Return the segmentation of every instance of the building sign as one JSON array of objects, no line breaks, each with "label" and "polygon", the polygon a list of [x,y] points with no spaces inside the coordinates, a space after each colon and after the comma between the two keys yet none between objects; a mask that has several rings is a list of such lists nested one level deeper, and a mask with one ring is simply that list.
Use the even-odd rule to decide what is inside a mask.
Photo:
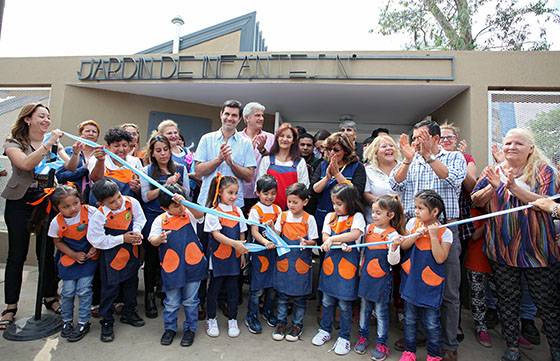
[{"label": "building sign", "polygon": [[175,55],[149,56],[132,56],[83,59],[77,74],[79,81],[137,81],[191,79],[207,80],[216,79],[298,79],[319,80],[323,79],[362,80],[454,80],[454,58],[450,56],[418,55],[367,56],[352,54],[348,55],[306,54],[265,54],[243,56],[233,55],[199,56]]}]

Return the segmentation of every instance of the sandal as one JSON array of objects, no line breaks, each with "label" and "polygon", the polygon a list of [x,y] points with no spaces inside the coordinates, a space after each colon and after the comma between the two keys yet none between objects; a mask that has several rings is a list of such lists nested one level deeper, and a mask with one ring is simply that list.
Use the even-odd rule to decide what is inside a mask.
[{"label": "sandal", "polygon": [[[46,299],[47,298],[43,299],[43,304],[47,310],[49,310],[55,313],[56,314],[61,314],[61,305],[59,300],[56,297],[48,300]],[[55,308],[55,304],[57,305]]]},{"label": "sandal", "polygon": [[1,316],[3,317],[9,314],[11,315],[10,318],[2,319],[0,321],[0,330],[4,330],[15,321],[15,316],[17,312],[18,308],[17,307],[9,309],[4,309],[6,310],[2,311]]}]

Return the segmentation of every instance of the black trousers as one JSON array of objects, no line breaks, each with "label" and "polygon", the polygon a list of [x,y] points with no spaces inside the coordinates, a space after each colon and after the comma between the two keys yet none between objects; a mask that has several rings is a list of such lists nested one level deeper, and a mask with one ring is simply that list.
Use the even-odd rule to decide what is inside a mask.
[{"label": "black trousers", "polygon": [[[6,203],[4,216],[8,231],[8,254],[5,272],[5,281],[4,285],[5,299],[5,304],[14,304],[18,303],[20,295],[22,283],[22,274],[29,248],[30,240],[30,233],[28,229],[28,223],[31,218],[32,212],[34,207],[26,204],[35,200],[36,198],[33,194],[27,193],[21,200],[7,200]],[[47,237],[45,267],[38,271],[44,275],[44,285],[42,293],[45,298],[56,297],[57,293],[57,286],[58,282],[54,259],[54,244],[51,238]],[[36,251],[37,259],[39,260],[41,245],[41,239],[40,235],[36,235]]]},{"label": "black trousers", "polygon": [[158,247],[155,247],[148,241],[146,235],[143,242],[144,254],[144,270],[143,268],[145,290],[146,294],[149,292],[153,293],[154,292],[160,277],[160,265],[159,258]]},{"label": "black trousers", "polygon": [[216,318],[216,311],[220,290],[225,289],[228,309],[228,319],[237,319],[238,308],[239,292],[238,284],[239,276],[227,276],[215,277],[211,275],[207,296],[207,315],[208,319]]},{"label": "black trousers", "polygon": [[[203,252],[207,255],[208,239],[208,233],[204,231],[204,223],[197,223],[197,234],[201,243],[203,247]],[[198,292],[199,303],[202,308],[206,307],[207,292],[208,284],[208,279],[206,279],[201,281],[201,283]]]},{"label": "black trousers", "polygon": [[102,284],[101,290],[100,313],[103,322],[114,323],[113,312],[113,304],[117,298],[121,293],[124,303],[123,314],[125,317],[130,315],[136,311],[137,303],[138,275],[136,274],[128,279],[117,284],[108,284],[102,272],[101,280]]},{"label": "black trousers", "polygon": [[544,332],[550,347],[555,350],[560,350],[560,302],[555,278],[556,266],[536,268],[524,268],[512,267],[491,262],[497,294],[499,312],[502,323],[502,332],[508,347],[518,347],[519,325],[519,313],[521,294],[521,275],[525,275],[527,281],[529,292],[539,311],[544,325]]}]

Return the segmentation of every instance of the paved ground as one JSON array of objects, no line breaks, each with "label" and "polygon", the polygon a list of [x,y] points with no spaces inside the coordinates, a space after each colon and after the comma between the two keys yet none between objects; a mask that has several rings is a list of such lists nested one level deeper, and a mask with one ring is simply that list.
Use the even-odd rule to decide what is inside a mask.
[{"label": "paved ground", "polygon": [[[241,326],[241,335],[235,339],[227,338],[226,320],[220,315],[219,320],[221,334],[219,338],[213,339],[204,334],[205,322],[199,322],[199,330],[193,346],[189,348],[181,348],[178,338],[171,346],[163,347],[158,343],[163,329],[161,317],[153,320],[146,319],[147,325],[141,328],[136,328],[116,322],[115,327],[115,342],[107,344],[99,342],[100,324],[94,319],[91,332],[80,342],[71,344],[56,335],[45,339],[23,343],[13,342],[0,338],[0,359],[8,361],[17,360],[59,360],[63,361],[94,360],[177,360],[181,359],[198,360],[221,360],[266,361],[279,360],[284,361],[299,360],[334,360],[342,358],[329,351],[333,343],[320,347],[313,346],[310,341],[317,329],[315,306],[314,300],[309,306],[302,340],[296,343],[278,342],[271,339],[272,328],[265,326],[263,334],[257,335],[250,334],[245,326]],[[466,339],[460,344],[459,355],[460,360],[499,360],[504,348],[503,340],[495,330],[491,332],[494,339],[494,347],[490,349],[484,348],[476,343],[472,329],[472,322],[469,311],[464,311],[463,316]],[[24,281],[18,317],[30,316],[33,312],[38,271],[36,267],[26,266],[24,273]],[[549,359],[548,346],[542,344],[531,351],[523,351],[524,360],[544,361]],[[344,360],[370,360],[369,356],[356,354],[352,351]],[[0,301],[4,299],[3,279],[4,275],[4,265],[0,263]],[[392,324],[390,339],[391,345],[402,333]],[[421,348],[418,353],[418,360],[425,360],[425,348]],[[387,360],[398,360],[401,354],[396,351]],[[143,299],[143,291],[139,290],[139,304]],[[245,314],[245,302],[240,311],[240,316]],[[139,309],[144,310],[141,303]]]}]

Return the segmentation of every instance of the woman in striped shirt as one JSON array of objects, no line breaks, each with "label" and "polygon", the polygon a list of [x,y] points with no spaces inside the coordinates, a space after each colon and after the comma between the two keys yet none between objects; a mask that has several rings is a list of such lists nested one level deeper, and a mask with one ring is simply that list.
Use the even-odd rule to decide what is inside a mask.
[{"label": "woman in striped shirt", "polygon": [[[521,293],[521,275],[525,276],[532,297],[541,313],[553,360],[560,360],[560,304],[556,301],[558,291],[555,286],[553,267],[560,261],[560,250],[555,241],[555,231],[552,219],[548,214],[531,209],[489,219],[486,232],[484,249],[490,261],[494,274],[503,325],[503,332],[508,348],[501,360],[515,361],[520,359],[518,344],[519,324],[519,305]],[[509,131],[505,136],[503,149],[505,160],[497,166],[485,168],[472,194],[473,204],[479,207],[485,207],[488,212],[494,212],[523,205],[540,198],[557,194],[560,186],[557,172],[535,145],[533,134],[526,129],[516,128]]]}]

